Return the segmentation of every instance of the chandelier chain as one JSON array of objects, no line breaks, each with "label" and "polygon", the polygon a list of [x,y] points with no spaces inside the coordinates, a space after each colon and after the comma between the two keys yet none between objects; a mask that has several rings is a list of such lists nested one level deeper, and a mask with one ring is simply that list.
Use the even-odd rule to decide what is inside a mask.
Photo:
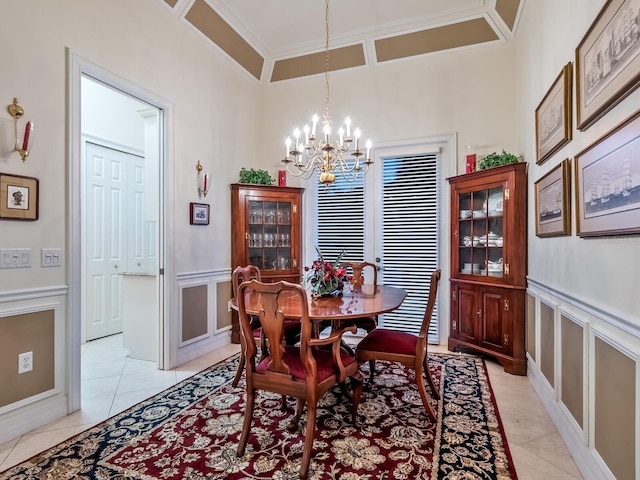
[{"label": "chandelier chain", "polygon": [[329,70],[330,66],[329,61],[329,0],[326,0],[325,11],[325,116],[325,121],[329,122],[329,98],[330,94],[329,79]]},{"label": "chandelier chain", "polygon": [[[340,174],[347,181],[354,181],[366,175],[372,162],[370,157],[371,141],[367,139],[366,146],[366,153],[360,149],[359,137],[361,133],[359,128],[355,128],[352,137],[350,117],[346,117],[344,125],[333,131],[329,111],[330,95],[329,72],[330,68],[329,49],[330,19],[329,0],[325,0],[325,69],[324,73],[325,85],[325,108],[320,126],[318,114],[313,116],[311,126],[305,125],[302,130],[296,126],[293,132],[293,140],[288,136],[285,142],[285,156],[282,162],[286,167],[289,174],[306,179],[318,171],[318,180],[321,184],[328,185],[336,181],[336,174]],[[319,126],[323,132],[316,132]],[[350,153],[351,159],[346,157]]]}]

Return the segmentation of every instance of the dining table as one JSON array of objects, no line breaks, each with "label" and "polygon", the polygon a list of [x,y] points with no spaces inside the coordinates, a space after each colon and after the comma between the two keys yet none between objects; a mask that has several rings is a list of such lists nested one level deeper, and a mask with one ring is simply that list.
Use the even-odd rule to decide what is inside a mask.
[{"label": "dining table", "polygon": [[[322,297],[314,297],[308,292],[308,301],[309,317],[311,321],[316,322],[331,321],[334,326],[342,320],[365,317],[387,313],[398,309],[408,294],[403,288],[381,285],[365,284],[355,288],[347,287],[340,293]],[[301,318],[302,314],[299,302],[294,301],[292,294],[283,291],[279,304],[285,318],[290,319]],[[248,289],[245,299],[245,308],[248,314],[257,314],[260,303],[259,294]],[[232,308],[237,309],[237,301],[234,297],[231,302]],[[291,301],[287,301],[287,296],[291,296]]]}]

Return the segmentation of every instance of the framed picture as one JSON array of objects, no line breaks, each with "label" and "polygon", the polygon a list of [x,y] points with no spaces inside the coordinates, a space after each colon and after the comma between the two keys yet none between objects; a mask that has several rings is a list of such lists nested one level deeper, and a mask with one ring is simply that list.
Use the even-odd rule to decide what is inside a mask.
[{"label": "framed picture", "polygon": [[575,156],[577,233],[580,237],[640,233],[640,110],[631,117]]},{"label": "framed picture", "polygon": [[209,225],[210,206],[207,204],[196,203],[190,202],[190,225]]},{"label": "framed picture", "polygon": [[603,7],[576,49],[575,55],[576,71],[577,126],[579,130],[584,131],[626,96],[640,85],[640,33],[638,26],[640,19],[640,0],[608,0]]},{"label": "framed picture", "polygon": [[540,237],[571,235],[570,190],[571,186],[570,177],[570,159],[566,159],[535,183],[536,234]]},{"label": "framed picture", "polygon": [[38,190],[39,182],[38,178],[0,173],[0,218],[5,219],[30,220],[38,220],[38,210],[39,194]]},{"label": "framed picture", "polygon": [[535,114],[537,164],[541,164],[572,139],[572,65],[570,61],[562,70],[537,108]]}]

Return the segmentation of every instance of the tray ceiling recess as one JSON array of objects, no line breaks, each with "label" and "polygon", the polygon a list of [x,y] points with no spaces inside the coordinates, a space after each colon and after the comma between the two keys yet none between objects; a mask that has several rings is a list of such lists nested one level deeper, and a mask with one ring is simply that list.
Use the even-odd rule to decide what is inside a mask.
[{"label": "tray ceiling recess", "polygon": [[[496,42],[507,42],[513,39],[524,0],[404,0],[398,2],[387,0],[335,0],[331,6],[330,31],[330,71],[370,66],[407,58]],[[325,69],[324,50],[324,1],[310,0],[158,0],[205,39],[212,47],[220,50],[260,82],[270,83],[323,73]]]}]

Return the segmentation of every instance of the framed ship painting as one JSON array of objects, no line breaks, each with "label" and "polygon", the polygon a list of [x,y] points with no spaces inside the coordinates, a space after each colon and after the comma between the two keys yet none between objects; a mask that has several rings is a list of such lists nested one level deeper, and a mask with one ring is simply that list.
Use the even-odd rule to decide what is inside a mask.
[{"label": "framed ship painting", "polygon": [[541,164],[571,140],[572,136],[572,65],[570,61],[562,70],[545,96],[535,111],[536,143],[537,164]]},{"label": "framed ship painting", "polygon": [[571,231],[570,190],[570,163],[570,159],[566,159],[535,183],[536,235],[542,237],[570,235]]},{"label": "framed ship painting", "polygon": [[632,116],[575,156],[577,235],[582,237],[640,233],[640,110]]},{"label": "framed ship painting", "polygon": [[576,73],[577,127],[580,131],[584,131],[640,85],[640,8],[640,0],[608,0],[600,11],[576,49],[575,53]]}]

